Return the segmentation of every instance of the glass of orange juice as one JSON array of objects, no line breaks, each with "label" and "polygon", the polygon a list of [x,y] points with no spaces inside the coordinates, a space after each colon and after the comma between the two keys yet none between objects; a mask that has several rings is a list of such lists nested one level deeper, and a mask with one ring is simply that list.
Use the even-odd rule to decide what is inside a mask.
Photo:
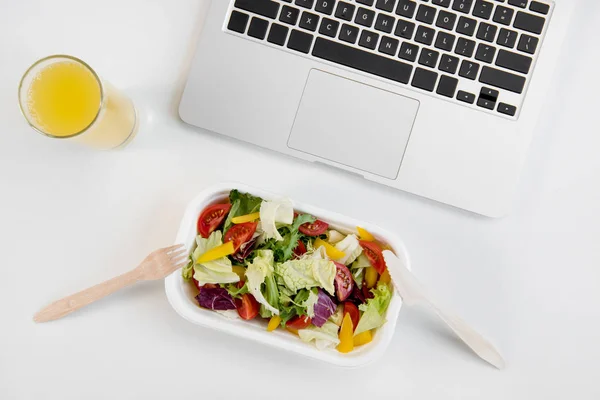
[{"label": "glass of orange juice", "polygon": [[33,64],[25,73],[19,85],[19,102],[21,111],[28,122],[35,130],[51,138],[76,140],[100,149],[111,149],[124,146],[132,140],[138,129],[138,116],[133,102],[109,83],[101,79],[89,65],[77,58],[65,55],[54,55],[42,59]]}]

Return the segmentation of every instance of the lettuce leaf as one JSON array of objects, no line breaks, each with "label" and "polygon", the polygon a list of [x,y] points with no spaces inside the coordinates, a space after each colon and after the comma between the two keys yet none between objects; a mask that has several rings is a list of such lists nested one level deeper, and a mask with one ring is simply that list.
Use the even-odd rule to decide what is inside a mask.
[{"label": "lettuce leaf", "polygon": [[280,310],[281,326],[284,327],[287,321],[296,316],[300,316],[307,315],[307,308],[309,300],[311,296],[310,290],[302,289],[297,293],[293,299],[289,296],[284,294],[280,296]]},{"label": "lettuce leaf", "polygon": [[350,234],[342,240],[336,244],[335,243],[335,248],[345,253],[344,257],[334,260],[345,265],[348,265],[355,261],[362,252],[362,248],[359,243],[358,239],[355,234]]},{"label": "lettuce leaf", "polygon": [[351,264],[349,268],[352,274],[354,280],[359,289],[362,289],[362,285],[365,271],[365,268],[372,267],[368,259],[364,253],[361,253],[359,257]]},{"label": "lettuce leaf", "polygon": [[[253,262],[248,265],[246,272],[246,283],[248,286],[248,290],[255,298],[258,302],[274,315],[279,315],[279,310],[274,305],[270,304],[262,293],[262,286],[268,278],[266,277],[272,277],[274,270],[273,264],[274,264],[273,252],[270,250],[258,250],[253,260]],[[276,289],[276,285],[274,279],[272,281]],[[273,301],[276,299],[272,298],[270,299]]]},{"label": "lettuce leaf", "polygon": [[298,334],[301,340],[307,343],[309,343],[314,340],[316,347],[320,350],[337,346],[339,343],[338,332],[339,328],[335,323],[328,321],[321,327],[311,326],[305,329],[298,330]]},{"label": "lettuce leaf", "polygon": [[[279,292],[277,284],[275,278],[274,274],[268,275],[265,280],[265,297],[268,303],[274,307],[274,308],[278,308],[279,304]],[[268,308],[264,305],[261,304],[260,309],[260,314],[262,318],[268,318],[272,317],[274,313]]]},{"label": "lettuce leaf", "polygon": [[[193,264],[193,277],[198,281],[200,286],[202,286],[207,283],[216,284],[224,284],[238,282],[240,277],[232,271],[232,264],[229,258],[225,257],[201,264],[194,263],[201,255],[215,247],[222,245],[222,235],[221,231],[214,231],[208,238],[196,237],[196,242],[197,246],[191,256]],[[189,274],[189,270],[185,273]]]},{"label": "lettuce leaf", "polygon": [[323,288],[332,295],[334,294],[334,281],[336,273],[336,268],[334,263],[328,260],[314,259],[300,259],[298,260],[291,260],[275,266],[275,272],[281,279],[283,283],[290,291],[295,292],[301,289],[309,289],[315,287],[319,287]]},{"label": "lettuce leaf", "polygon": [[371,290],[374,296],[373,298],[367,300],[367,302],[359,306],[359,310],[364,311],[354,332],[355,336],[365,331],[381,327],[386,321],[384,316],[392,297],[392,292],[387,284],[379,283],[377,287]]},{"label": "lettuce leaf", "polygon": [[302,236],[302,235],[299,231],[299,227],[305,223],[311,223],[315,221],[315,218],[307,214],[303,214],[296,217],[292,225],[280,227],[278,230],[283,237],[283,241],[278,241],[274,239],[269,240],[264,247],[274,250],[275,261],[279,262],[283,262],[287,261],[293,257],[293,252]]},{"label": "lettuce leaf", "polygon": [[230,192],[229,197],[230,203],[233,204],[224,224],[223,231],[224,234],[231,227],[232,223],[232,218],[249,214],[259,212],[260,207],[263,200],[259,197],[244,193],[241,193],[235,189]]},{"label": "lettuce leaf", "polygon": [[283,200],[265,201],[262,202],[260,208],[260,223],[266,239],[274,239],[282,242],[283,238],[278,230],[276,223],[280,223],[288,225],[293,223],[294,216],[293,205],[290,199],[281,199]]}]

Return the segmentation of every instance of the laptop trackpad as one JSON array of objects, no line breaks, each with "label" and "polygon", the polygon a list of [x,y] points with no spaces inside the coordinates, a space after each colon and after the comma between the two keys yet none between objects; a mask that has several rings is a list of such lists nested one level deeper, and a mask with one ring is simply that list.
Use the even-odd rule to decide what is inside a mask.
[{"label": "laptop trackpad", "polygon": [[310,73],[288,142],[290,148],[361,170],[392,179],[397,177],[402,160],[419,106],[419,101],[318,70],[313,69]]}]

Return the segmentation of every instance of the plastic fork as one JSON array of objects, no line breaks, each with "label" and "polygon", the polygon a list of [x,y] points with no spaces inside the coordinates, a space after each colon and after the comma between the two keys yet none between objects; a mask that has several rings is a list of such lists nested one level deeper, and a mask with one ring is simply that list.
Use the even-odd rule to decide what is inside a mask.
[{"label": "plastic fork", "polygon": [[181,244],[179,244],[157,250],[151,253],[134,269],[126,273],[64,298],[52,303],[35,314],[34,321],[39,323],[59,319],[107,296],[121,289],[129,286],[141,281],[156,280],[163,279],[180,268],[186,265],[188,261],[188,250]]}]

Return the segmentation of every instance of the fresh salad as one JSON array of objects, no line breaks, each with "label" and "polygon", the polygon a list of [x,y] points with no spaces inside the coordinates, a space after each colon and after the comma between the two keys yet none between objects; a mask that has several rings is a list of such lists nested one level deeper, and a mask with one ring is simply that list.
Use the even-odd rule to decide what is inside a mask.
[{"label": "fresh salad", "polygon": [[342,232],[330,228],[328,223],[294,209],[290,200],[267,200],[232,189],[227,203],[213,204],[204,209],[198,219],[196,245],[190,255],[190,262],[182,271],[183,278],[198,289],[199,293],[196,298],[200,307],[213,310],[234,318],[249,320],[260,318],[265,319],[267,332],[285,328],[305,342],[313,342],[318,349],[335,348],[344,354],[371,341],[375,330],[386,322],[385,315],[392,297],[391,281],[382,252],[386,245],[378,242],[368,231],[359,227],[353,232]]}]

